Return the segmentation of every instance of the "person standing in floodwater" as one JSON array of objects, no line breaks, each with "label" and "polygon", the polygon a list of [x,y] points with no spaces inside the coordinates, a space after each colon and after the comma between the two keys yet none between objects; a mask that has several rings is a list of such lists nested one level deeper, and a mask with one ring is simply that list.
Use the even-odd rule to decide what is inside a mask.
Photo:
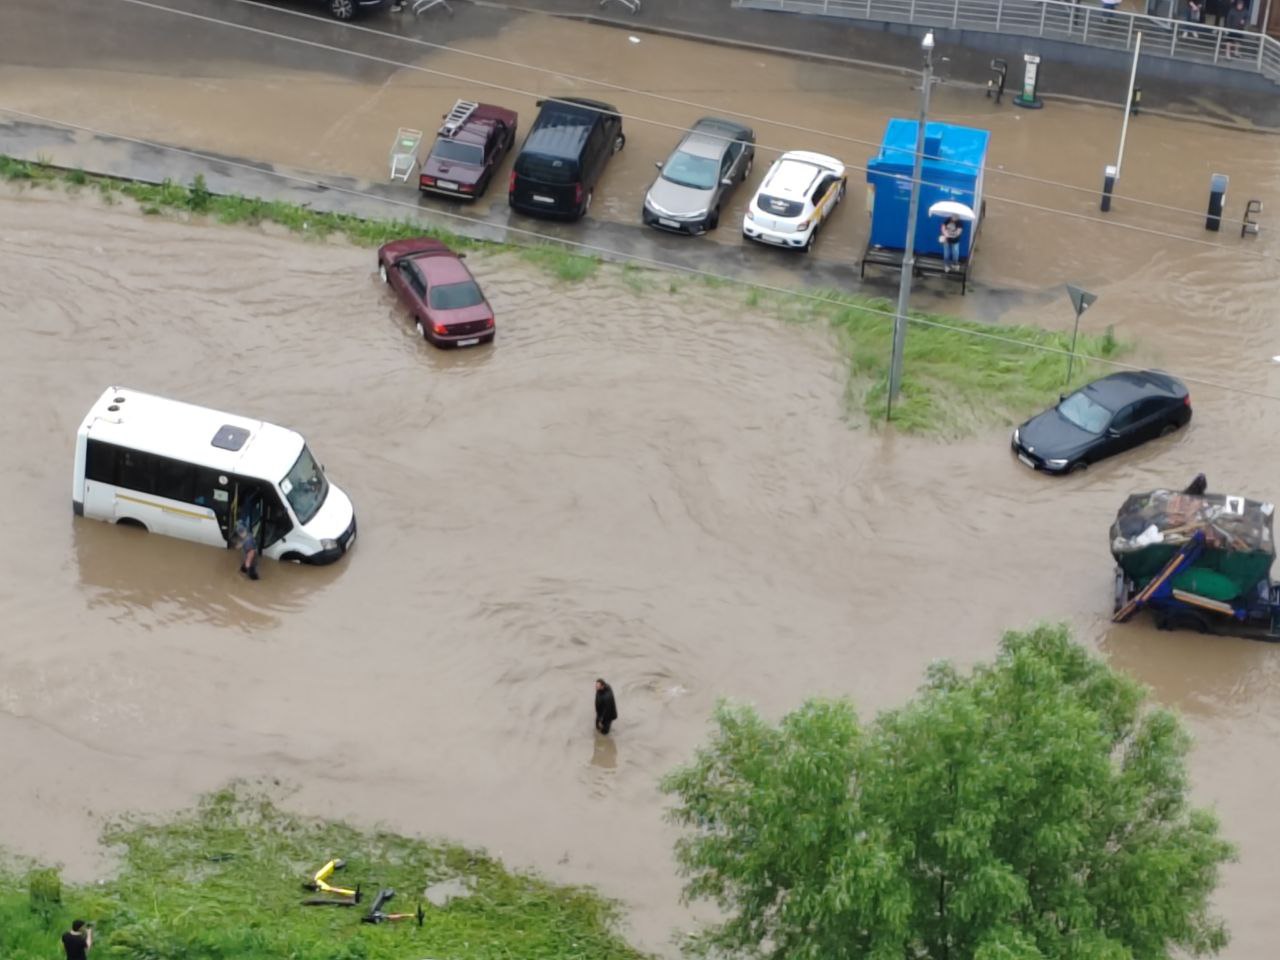
[{"label": "person standing in floodwater", "polygon": [[940,239],[943,248],[944,272],[950,272],[954,268],[959,269],[960,241],[963,231],[963,227],[958,217],[951,216],[942,224]]},{"label": "person standing in floodwater", "polygon": [[259,576],[257,568],[259,553],[255,538],[247,525],[241,524],[237,526],[237,542],[242,552],[242,563],[239,571],[252,580],[258,580]]},{"label": "person standing in floodwater", "polygon": [[618,716],[615,698],[611,687],[604,679],[600,678],[596,682],[595,707],[595,724],[597,731],[608,736],[611,726]]}]

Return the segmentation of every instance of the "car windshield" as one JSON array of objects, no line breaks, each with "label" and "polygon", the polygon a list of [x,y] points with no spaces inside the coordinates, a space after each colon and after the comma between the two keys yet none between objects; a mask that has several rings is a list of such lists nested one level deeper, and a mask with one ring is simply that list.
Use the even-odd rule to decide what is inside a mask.
[{"label": "car windshield", "polygon": [[684,187],[706,190],[713,188],[716,184],[720,165],[717,159],[697,156],[677,149],[664,165],[662,171],[663,179]]},{"label": "car windshield", "polygon": [[434,309],[446,310],[463,308],[475,306],[483,302],[483,296],[477,284],[473,281],[462,282],[431,287],[429,294],[429,306]]},{"label": "car windshield", "polygon": [[1102,434],[1112,419],[1112,411],[1100,405],[1084,392],[1080,391],[1063,400],[1057,407],[1058,412],[1072,424],[1090,433]]},{"label": "car windshield", "polygon": [[432,150],[431,156],[436,159],[445,160],[479,166],[483,166],[484,158],[483,149],[480,145],[445,139],[439,139]]},{"label": "car windshield", "polygon": [[761,210],[770,215],[781,218],[793,218],[798,216],[803,212],[804,206],[803,202],[761,194],[757,200],[757,205]]},{"label": "car windshield", "polygon": [[570,160],[537,154],[524,153],[518,158],[515,170],[518,175],[535,181],[551,184],[570,184],[576,180],[576,164]]},{"label": "car windshield", "polygon": [[329,485],[323,471],[314,459],[308,448],[304,445],[299,457],[287,475],[279,484],[301,525],[306,525],[316,514],[323,504],[327,496]]}]

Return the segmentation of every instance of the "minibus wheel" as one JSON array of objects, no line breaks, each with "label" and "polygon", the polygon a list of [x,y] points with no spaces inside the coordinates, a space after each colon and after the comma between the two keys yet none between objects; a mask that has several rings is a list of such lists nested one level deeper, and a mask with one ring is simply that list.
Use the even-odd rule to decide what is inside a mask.
[{"label": "minibus wheel", "polygon": [[125,517],[116,521],[116,525],[140,529],[143,533],[148,532],[148,529],[144,523],[133,518]]}]

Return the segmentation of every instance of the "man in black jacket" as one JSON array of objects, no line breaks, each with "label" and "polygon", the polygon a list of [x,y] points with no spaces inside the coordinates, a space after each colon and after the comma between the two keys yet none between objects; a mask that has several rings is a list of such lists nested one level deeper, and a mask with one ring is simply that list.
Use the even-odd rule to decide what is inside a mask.
[{"label": "man in black jacket", "polygon": [[608,735],[611,726],[618,716],[615,698],[611,686],[603,679],[597,679],[596,683],[595,706],[596,717],[594,726],[603,734]]}]

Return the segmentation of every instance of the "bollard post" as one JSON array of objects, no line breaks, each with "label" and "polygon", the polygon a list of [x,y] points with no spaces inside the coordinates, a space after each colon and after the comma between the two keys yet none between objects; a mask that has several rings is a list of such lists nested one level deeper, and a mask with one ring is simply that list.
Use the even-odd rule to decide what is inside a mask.
[{"label": "bollard post", "polygon": [[1112,165],[1106,165],[1104,172],[1104,184],[1100,207],[1102,212],[1109,212],[1111,208],[1111,202],[1115,184],[1118,174],[1117,168]]},{"label": "bollard post", "polygon": [[1018,106],[1031,109],[1040,109],[1043,105],[1043,101],[1037,96],[1039,66],[1041,59],[1038,55],[1030,54],[1024,54],[1025,70],[1022,91],[1015,97],[1014,101]]},{"label": "bollard post", "polygon": [[1219,231],[1223,212],[1225,205],[1229,176],[1221,174],[1212,174],[1208,210],[1205,226],[1206,230],[1215,232]]}]

